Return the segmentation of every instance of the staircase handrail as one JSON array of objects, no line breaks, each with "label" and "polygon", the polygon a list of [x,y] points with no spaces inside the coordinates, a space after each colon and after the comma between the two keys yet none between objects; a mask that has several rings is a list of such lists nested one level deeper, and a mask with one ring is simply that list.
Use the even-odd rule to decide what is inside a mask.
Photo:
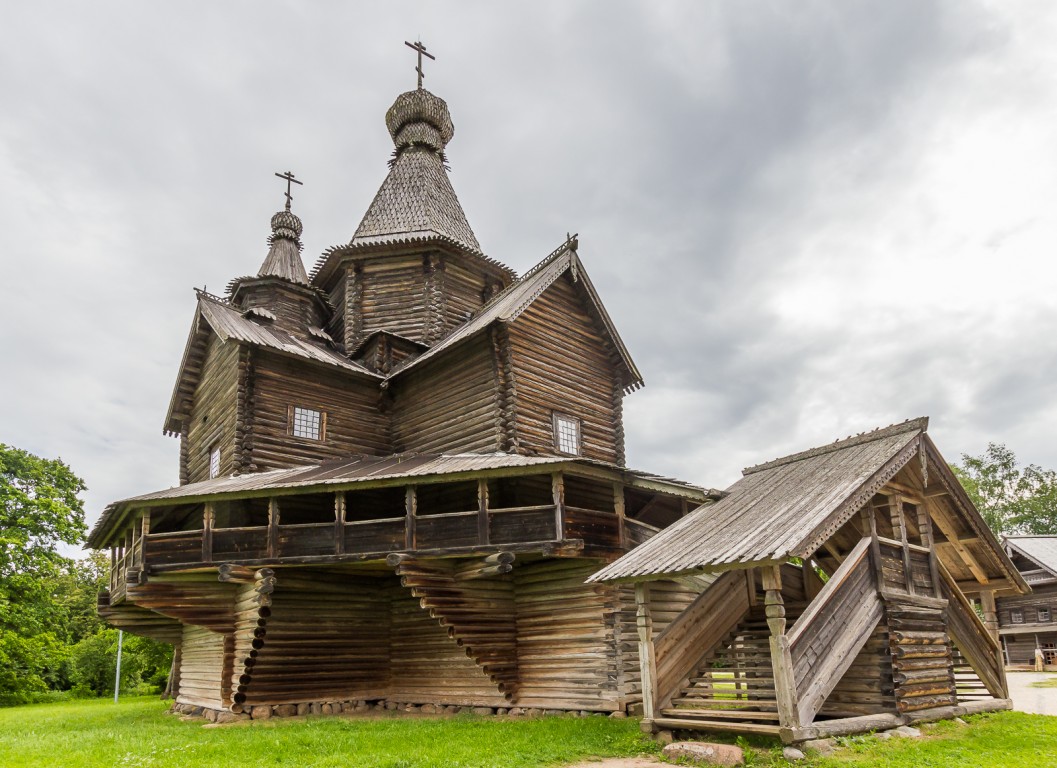
[{"label": "staircase handrail", "polygon": [[871,541],[869,537],[863,537],[852,550],[844,561],[834,573],[787,633],[789,642],[791,648],[795,647],[797,642],[816,618],[827,606],[843,585],[849,576],[858,566],[868,554]]}]

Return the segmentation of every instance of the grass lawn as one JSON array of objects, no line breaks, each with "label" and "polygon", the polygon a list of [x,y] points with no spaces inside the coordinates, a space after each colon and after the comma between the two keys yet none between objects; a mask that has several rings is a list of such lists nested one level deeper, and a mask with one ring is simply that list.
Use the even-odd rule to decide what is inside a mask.
[{"label": "grass lawn", "polygon": [[447,718],[410,717],[380,713],[379,717],[347,719],[340,717],[296,718],[205,728],[200,720],[184,722],[164,712],[168,705],[153,698],[127,700],[116,706],[109,700],[76,701],[0,709],[0,766],[7,768],[126,768],[225,768],[229,766],[311,768],[363,766],[374,768],[421,768],[439,766],[490,768],[557,765],[594,756],[629,756],[656,751],[656,747],[641,736],[635,719],[553,717],[521,720],[460,715]]},{"label": "grass lawn", "polygon": [[[380,768],[423,768],[427,766],[499,768],[560,765],[593,757],[632,756],[657,752],[657,747],[641,738],[636,720],[552,717],[536,719],[487,718],[464,715],[445,718],[382,714],[371,718],[328,717],[278,720],[213,727],[163,714],[167,704],[151,699],[130,699],[116,706],[107,700],[77,701],[0,709],[0,767],[15,768],[43,766],[62,768],[104,768],[132,766],[179,768],[370,766]],[[869,735],[839,740],[844,748],[829,756],[814,756],[796,766],[804,768],[1057,768],[1057,718],[1012,712],[973,716],[967,725],[943,722],[923,727],[924,738],[879,740]],[[739,741],[749,749],[747,764],[756,768],[790,768],[774,741]]]}]

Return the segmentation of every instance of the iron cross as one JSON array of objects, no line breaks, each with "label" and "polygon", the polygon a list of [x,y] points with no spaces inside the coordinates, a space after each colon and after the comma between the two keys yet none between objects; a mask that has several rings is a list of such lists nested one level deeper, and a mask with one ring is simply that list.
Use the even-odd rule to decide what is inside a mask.
[{"label": "iron cross", "polygon": [[418,52],[418,60],[416,70],[418,76],[417,87],[422,90],[424,75],[422,65],[422,57],[425,56],[432,60],[436,60],[435,56],[427,52],[426,47],[419,41],[413,44],[405,40],[405,45]]},{"label": "iron cross", "polygon": [[284,173],[275,173],[274,175],[287,181],[287,189],[285,194],[286,198],[286,205],[285,207],[287,211],[291,210],[292,195],[291,192],[291,183],[295,183],[299,185],[303,185],[302,181],[296,179],[292,171],[288,171]]}]

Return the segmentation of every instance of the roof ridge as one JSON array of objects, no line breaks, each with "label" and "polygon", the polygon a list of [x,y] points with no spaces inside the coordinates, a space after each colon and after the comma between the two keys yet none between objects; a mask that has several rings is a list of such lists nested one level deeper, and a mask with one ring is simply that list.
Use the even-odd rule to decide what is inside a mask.
[{"label": "roof ridge", "polygon": [[874,441],[898,434],[914,432],[927,432],[928,417],[920,417],[844,438],[827,445],[814,448],[782,457],[743,469],[743,476],[789,464],[806,459]]}]

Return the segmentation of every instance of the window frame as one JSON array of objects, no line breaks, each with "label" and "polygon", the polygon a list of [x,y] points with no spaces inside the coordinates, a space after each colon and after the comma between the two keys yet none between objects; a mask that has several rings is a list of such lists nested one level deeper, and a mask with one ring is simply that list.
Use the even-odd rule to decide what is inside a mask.
[{"label": "window frame", "polygon": [[[288,435],[295,439],[313,443],[323,443],[326,439],[327,413],[322,408],[290,404],[288,407]],[[296,429],[298,411],[304,411],[318,414],[318,433],[316,437],[306,436],[308,435],[297,434]]]},{"label": "window frame", "polygon": [[[582,456],[583,436],[582,421],[580,418],[564,412],[554,411],[552,414],[552,433],[554,448],[558,454],[572,456]],[[561,426],[562,422],[567,422],[575,425],[575,431],[576,443],[574,452],[565,451],[562,447],[563,442],[562,437]]]},{"label": "window frame", "polygon": [[1037,623],[1050,623],[1052,615],[1050,608],[1047,606],[1041,606],[1037,608]]},{"label": "window frame", "polygon": [[221,447],[219,442],[215,442],[210,445],[208,452],[208,471],[209,479],[214,479],[221,476],[221,468],[223,457]]},{"label": "window frame", "polygon": [[1011,624],[1024,624],[1024,613],[1022,609],[1011,609]]}]

